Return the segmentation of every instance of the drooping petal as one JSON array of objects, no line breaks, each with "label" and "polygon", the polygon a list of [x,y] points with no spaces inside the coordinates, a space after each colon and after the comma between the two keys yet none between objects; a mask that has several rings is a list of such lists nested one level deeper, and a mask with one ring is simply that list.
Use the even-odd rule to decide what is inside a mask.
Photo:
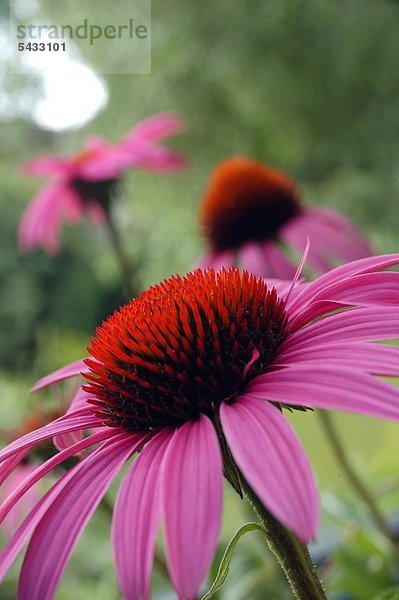
[{"label": "drooping petal", "polygon": [[344,231],[341,227],[333,226],[328,223],[313,211],[307,210],[307,218],[306,229],[318,251],[328,257],[334,258],[346,261],[356,260],[365,256],[370,256],[369,252],[365,254],[359,250],[355,242],[351,240],[351,233],[346,227]]},{"label": "drooping petal", "polygon": [[106,442],[97,450],[90,454],[70,471],[71,476],[62,489],[62,493],[58,494],[36,527],[28,547],[20,576],[18,597],[22,600],[51,600],[75,545],[85,526],[103,497],[116,474],[141,442],[144,436],[123,433]]},{"label": "drooping petal", "polygon": [[194,600],[212,560],[215,551],[221,520],[222,498],[222,459],[217,436],[211,421],[203,414],[199,420],[187,423],[178,429],[168,447],[163,468],[162,498],[168,566],[173,583],[181,598],[188,600]]},{"label": "drooping petal", "polygon": [[348,239],[352,247],[356,249],[357,258],[367,257],[375,254],[367,239],[357,226],[350,220],[346,216],[327,207],[321,206],[315,207],[308,207],[307,212],[319,222],[322,222],[327,225],[333,230],[338,231]]},{"label": "drooping petal", "polygon": [[29,449],[25,449],[16,453],[4,460],[0,465],[0,486],[8,476],[14,469],[23,459],[26,455]]},{"label": "drooping petal", "polygon": [[241,396],[231,406],[224,402],[219,410],[223,430],[230,450],[237,465],[252,488],[268,510],[284,525],[296,533],[302,542],[314,539],[318,528],[319,513],[316,487],[308,460],[295,434],[281,412],[275,407],[266,402],[260,402],[246,396]]},{"label": "drooping petal", "polygon": [[296,272],[296,268],[288,258],[280,247],[276,243],[266,242],[263,245],[264,252],[273,272],[275,273],[277,278],[284,280],[292,280]]},{"label": "drooping petal", "polygon": [[55,254],[59,248],[59,233],[62,217],[62,205],[64,188],[63,184],[57,182],[48,185],[41,189],[29,204],[22,216],[19,226],[17,236],[18,245],[21,251],[31,251],[37,247],[41,247],[50,254]]},{"label": "drooping petal", "polygon": [[25,543],[43,516],[57,494],[61,492],[63,486],[70,475],[71,471],[56,482],[46,494],[34,507],[18,529],[13,535],[0,553],[0,582],[2,581],[18,556]]},{"label": "drooping petal", "polygon": [[58,494],[60,494],[63,488],[73,475],[73,470],[70,470],[53,485],[43,497],[34,507],[0,553],[0,582],[2,581],[18,556],[19,553],[49,507]]},{"label": "drooping petal", "polygon": [[[309,232],[309,228],[307,224],[308,217],[306,211],[305,211],[300,214],[289,221],[280,231],[280,236],[283,242],[294,249],[302,255],[304,251],[307,241],[307,236]],[[317,248],[315,244],[311,244],[309,249],[308,258],[308,262],[317,273],[324,273],[332,268],[332,263],[330,259]]]},{"label": "drooping petal", "polygon": [[124,597],[128,600],[148,600],[150,593],[150,582],[152,565],[160,514],[160,469],[166,447],[172,436],[172,431],[165,430],[161,432],[148,442],[125,476],[118,494],[115,505],[112,527],[112,540],[119,585]]},{"label": "drooping petal", "polygon": [[239,266],[257,276],[264,277],[278,278],[278,274],[273,269],[269,262],[263,247],[260,243],[252,242],[246,242],[240,249],[238,253],[238,258]]},{"label": "drooping petal", "polygon": [[102,430],[76,443],[61,451],[36,468],[32,468],[23,480],[9,493],[0,507],[0,521],[1,523],[15,504],[29,489],[49,472],[68,458],[90,447],[116,435],[117,431],[110,428],[102,428]]},{"label": "drooping petal", "polygon": [[81,221],[83,217],[84,213],[84,207],[80,197],[72,186],[68,185],[69,186],[64,186],[63,193],[62,213],[65,220],[71,223],[77,223]]},{"label": "drooping petal", "polygon": [[87,400],[93,396],[87,392],[80,387],[79,387],[76,392],[67,411],[67,414],[79,410],[89,407]]},{"label": "drooping petal", "polygon": [[0,463],[19,452],[32,447],[44,440],[51,438],[55,436],[77,430],[94,428],[103,426],[101,420],[97,417],[83,409],[61,417],[53,422],[27,434],[14,441],[0,451]]},{"label": "drooping petal", "polygon": [[[29,512],[40,498],[40,493],[37,485],[32,485],[28,490],[22,501],[15,505],[15,501],[5,518],[0,517],[1,526],[8,536],[14,533],[23,519]],[[7,500],[13,495],[15,491],[26,478],[28,478],[38,465],[34,462],[29,461],[24,464],[20,464],[16,470],[9,476],[1,490],[0,498]]]},{"label": "drooping petal", "polygon": [[[73,431],[57,436],[53,438],[53,443],[55,447],[59,450],[63,450],[67,448],[82,439],[83,433],[82,429],[81,430]],[[66,415],[81,409],[88,408],[87,399],[92,396],[86,392],[81,388],[79,388],[74,396],[70,405],[65,414]]]},{"label": "drooping petal", "polygon": [[49,375],[43,377],[37,381],[30,391],[33,393],[51,385],[72,377],[78,376],[89,371],[83,360],[79,360],[65,366],[61,368]]},{"label": "drooping petal", "polygon": [[316,363],[315,365],[301,364],[269,372],[252,379],[245,393],[252,397],[297,406],[307,406],[325,409],[334,409],[397,421],[399,420],[399,388],[376,378],[370,374],[357,371],[353,369],[336,365],[328,366]]},{"label": "drooping petal", "polygon": [[83,436],[83,431],[77,430],[78,431],[73,431],[60,435],[54,437],[52,441],[54,446],[57,450],[61,451],[68,448],[80,440]]}]

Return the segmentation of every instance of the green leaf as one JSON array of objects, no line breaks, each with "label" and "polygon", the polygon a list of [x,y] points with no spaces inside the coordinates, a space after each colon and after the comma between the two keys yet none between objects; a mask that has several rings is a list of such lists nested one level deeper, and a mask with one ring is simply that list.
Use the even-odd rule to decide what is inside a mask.
[{"label": "green leaf", "polygon": [[227,547],[223,556],[214,582],[208,592],[203,596],[201,600],[210,600],[214,595],[222,586],[225,582],[229,573],[230,562],[234,553],[237,544],[242,536],[251,531],[257,530],[266,533],[264,528],[260,523],[250,523],[243,525],[234,535]]}]

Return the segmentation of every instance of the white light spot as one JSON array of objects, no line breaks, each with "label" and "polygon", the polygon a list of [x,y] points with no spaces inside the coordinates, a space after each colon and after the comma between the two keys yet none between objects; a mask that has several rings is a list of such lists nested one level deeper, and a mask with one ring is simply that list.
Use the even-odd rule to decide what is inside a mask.
[{"label": "white light spot", "polygon": [[[105,83],[93,70],[81,62],[80,54],[76,46],[69,40],[67,50],[47,50],[47,44],[54,41],[42,36],[39,41],[46,45],[46,51],[25,51],[17,56],[20,67],[16,72],[30,73],[42,79],[43,96],[29,108],[33,120],[42,128],[59,131],[64,129],[82,126],[94,117],[106,104],[108,97],[108,93]],[[62,40],[58,41],[57,46],[61,46]]]},{"label": "white light spot", "polygon": [[92,70],[79,62],[73,61],[65,57],[60,66],[59,62],[57,68],[49,68],[42,72],[44,80],[44,98],[39,101],[33,112],[33,116],[39,125],[48,129],[59,130],[82,125],[95,116],[99,110],[105,106],[108,96],[105,86]]}]

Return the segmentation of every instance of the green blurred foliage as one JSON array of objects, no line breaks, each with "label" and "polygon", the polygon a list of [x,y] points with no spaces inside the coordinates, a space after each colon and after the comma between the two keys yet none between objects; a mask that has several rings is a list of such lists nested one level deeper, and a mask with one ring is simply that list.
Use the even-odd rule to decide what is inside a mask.
[{"label": "green blurred foliage", "polygon": [[[37,255],[20,259],[16,256],[13,237],[21,210],[41,183],[25,182],[17,169],[27,159],[43,153],[75,151],[89,134],[100,134],[115,140],[142,117],[164,110],[180,111],[188,122],[187,134],[171,143],[190,156],[192,167],[183,175],[165,176],[137,173],[126,177],[126,196],[118,214],[128,250],[139,263],[139,279],[143,287],[175,272],[188,270],[200,254],[202,243],[196,220],[199,200],[209,171],[218,160],[235,153],[251,155],[286,170],[297,179],[307,202],[327,204],[347,213],[365,229],[381,251],[397,250],[398,200],[399,79],[397,75],[399,8],[396,2],[359,0],[349,3],[330,0],[315,2],[309,0],[255,1],[249,6],[224,0],[204,5],[174,0],[169,3],[153,3],[153,70],[150,76],[102,76],[109,92],[109,102],[96,119],[80,130],[71,130],[62,134],[40,130],[23,110],[20,118],[3,122],[0,150],[5,172],[0,185],[3,266],[6,256],[8,267],[0,276],[6,291],[0,314],[0,321],[5,323],[10,352],[0,350],[0,359],[7,368],[28,368],[31,363],[36,329],[42,319],[58,328],[90,331],[113,305],[121,303],[115,262],[109,257],[106,237],[82,227],[66,232],[62,256],[55,259]],[[41,92],[39,84],[29,77],[8,75],[8,96],[34,100]],[[86,2],[85,11],[90,19],[105,10],[105,6]],[[53,3],[42,1],[40,10],[51,17]],[[93,69],[101,63],[102,55],[90,55]]]}]

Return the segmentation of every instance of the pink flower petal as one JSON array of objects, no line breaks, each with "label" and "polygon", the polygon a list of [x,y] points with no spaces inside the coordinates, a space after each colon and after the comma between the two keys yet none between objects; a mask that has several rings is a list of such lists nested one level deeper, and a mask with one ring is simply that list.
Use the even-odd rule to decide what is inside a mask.
[{"label": "pink flower petal", "polygon": [[310,466],[303,450],[295,434],[281,412],[275,407],[265,402],[260,402],[243,395],[231,405],[223,403],[220,408],[221,423],[232,455],[243,475],[265,506],[281,523],[296,533],[303,543],[315,538],[318,527],[319,515],[316,487]]},{"label": "pink flower petal", "polygon": [[82,387],[79,387],[76,392],[74,396],[68,409],[66,414],[79,410],[86,408],[90,408],[90,404],[86,401],[94,395],[91,394],[82,389]]},{"label": "pink flower petal", "polygon": [[317,299],[327,298],[333,300],[361,306],[386,305],[399,305],[399,273],[395,272],[378,272],[374,273],[357,275],[331,286],[316,296]]},{"label": "pink flower petal", "polygon": [[48,185],[41,189],[29,204],[22,216],[19,226],[17,235],[18,245],[21,251],[31,251],[37,247],[41,247],[48,252],[52,254],[57,253],[59,246],[59,233],[62,216],[62,204],[64,189],[63,184],[58,183]]},{"label": "pink flower petal", "polygon": [[139,124],[133,129],[117,144],[103,148],[86,161],[82,162],[79,172],[81,177],[91,180],[100,180],[119,177],[127,169],[137,167],[157,171],[169,171],[183,168],[187,165],[187,161],[182,155],[167,148],[157,145],[158,141],[181,132],[184,127],[183,121],[175,115],[155,115]]},{"label": "pink flower petal", "polygon": [[[306,209],[299,215],[290,220],[280,231],[280,237],[283,242],[296,250],[302,255],[305,248],[309,231],[309,217]],[[332,266],[331,259],[319,250],[315,244],[311,244],[309,249],[308,258],[308,262],[317,273],[324,273],[330,270]]]},{"label": "pink flower petal", "polygon": [[234,266],[234,253],[229,250],[221,252],[217,251],[212,251],[208,252],[203,255],[195,266],[195,268],[200,268],[204,270],[211,268],[215,269],[217,271],[223,267],[228,268]]},{"label": "pink flower petal", "polygon": [[338,410],[397,421],[399,420],[399,388],[378,379],[371,375],[336,365],[329,366],[317,364],[313,365],[301,364],[270,372],[255,378],[251,381],[245,394],[255,398],[299,406],[308,406],[317,408]]},{"label": "pink flower petal", "polygon": [[[332,259],[334,258],[346,261],[356,260],[364,256],[363,252],[359,252],[356,244],[350,240],[349,232],[338,229],[328,224],[324,223],[319,220],[308,219],[306,229],[319,253]],[[367,252],[366,256],[370,254]]]},{"label": "pink flower petal", "polygon": [[358,258],[371,256],[375,253],[366,238],[353,222],[343,215],[329,208],[321,206],[316,207],[309,207],[307,210],[312,217],[327,224],[330,228],[334,228],[349,238],[352,246],[356,248]]},{"label": "pink flower petal", "polygon": [[167,148],[159,147],[152,144],[147,145],[136,149],[131,152],[122,147],[119,149],[125,154],[126,158],[125,168],[136,167],[143,168],[152,171],[158,171],[165,172],[179,170],[187,167],[188,161],[184,156]]},{"label": "pink flower petal", "polygon": [[0,462],[4,461],[8,458],[23,450],[30,449],[40,442],[60,434],[68,433],[70,431],[100,427],[103,425],[99,418],[83,409],[61,417],[45,426],[29,433],[21,437],[10,444],[0,451]]},{"label": "pink flower petal", "polygon": [[161,141],[169,137],[182,133],[185,129],[185,124],[183,119],[178,115],[170,113],[160,113],[149,117],[138,123],[124,138],[124,142],[131,142],[134,146],[139,142],[144,143]]},{"label": "pink flower petal", "polygon": [[0,553],[0,582],[2,581],[18,556],[26,541],[32,533],[39,522],[53,501],[73,475],[73,470],[70,470],[54,484],[41,500],[35,506],[21,525],[8,542],[4,549]]},{"label": "pink flower petal", "polygon": [[303,289],[302,293],[290,302],[289,307],[291,314],[294,315],[310,303],[318,293],[326,287],[341,281],[346,278],[361,274],[370,273],[384,269],[394,265],[399,264],[399,254],[390,254],[368,258],[364,258],[336,268],[323,275]]},{"label": "pink flower petal", "polygon": [[307,348],[301,348],[297,350],[285,351],[273,360],[273,367],[279,367],[292,366],[299,363],[306,363],[310,365],[316,362],[322,362],[328,365],[334,364],[368,372],[377,375],[393,376],[399,377],[399,348],[381,344],[361,343],[347,343],[313,344]]},{"label": "pink flower petal", "polygon": [[[15,506],[15,501],[5,518],[0,517],[0,521],[4,530],[8,536],[12,535],[27,514],[40,498],[39,487],[34,485],[29,487],[27,493],[21,502]],[[19,465],[7,480],[1,491],[1,497],[7,501],[15,492],[15,491],[26,478],[30,476],[37,466],[35,462],[27,462],[27,463]]]},{"label": "pink flower petal", "polygon": [[0,507],[0,523],[4,519],[15,504],[32,486],[58,465],[68,458],[96,444],[116,435],[119,432],[110,428],[102,428],[100,431],[82,440],[61,451],[36,468],[32,466],[30,471],[21,483],[14,486],[13,491],[9,493]]},{"label": "pink flower petal", "polygon": [[18,529],[14,534],[0,553],[0,582],[2,581],[18,556],[26,541],[34,530],[37,525],[56,496],[60,492],[70,476],[71,471],[59,480],[35,506]]},{"label": "pink flower petal", "polygon": [[81,375],[81,373],[88,373],[89,370],[83,360],[79,360],[61,368],[49,375],[47,375],[37,381],[35,385],[30,390],[32,393],[56,383],[72,377]]},{"label": "pink flower petal", "polygon": [[222,459],[216,432],[210,420],[202,414],[199,420],[185,424],[177,430],[166,452],[163,470],[163,494],[162,499],[168,564],[172,581],[181,598],[188,600],[194,600],[212,560],[215,551],[221,520],[222,498]]},{"label": "pink flower petal", "polygon": [[345,261],[350,261],[373,255],[374,254],[366,239],[351,221],[343,215],[326,208],[320,207],[306,207],[306,225],[308,232],[317,245],[318,250],[328,256],[333,256]]},{"label": "pink flower petal", "polygon": [[310,248],[310,238],[311,237],[307,236],[306,242],[302,256],[294,275],[291,285],[286,296],[285,301],[288,303],[290,296],[297,284],[300,280],[304,266],[304,265],[309,254]]},{"label": "pink flower petal", "polygon": [[262,245],[268,262],[276,277],[283,280],[292,280],[296,272],[296,268],[276,243],[267,242]]},{"label": "pink flower petal", "polygon": [[124,433],[115,436],[79,463],[69,472],[71,476],[62,489],[62,493],[58,494],[36,527],[30,542],[21,571],[19,586],[19,598],[29,598],[29,600],[51,600],[76,543],[87,523],[116,475],[125,462],[142,441],[143,436]]},{"label": "pink flower petal", "polygon": [[303,325],[316,317],[326,313],[333,309],[333,302],[339,302],[343,306],[381,306],[388,305],[399,306],[399,273],[393,272],[378,272],[375,273],[356,275],[335,283],[323,289],[314,297],[309,306],[304,308],[295,318],[290,320],[291,329],[295,329]]},{"label": "pink flower petal", "polygon": [[280,347],[280,352],[290,349],[305,347],[311,342],[315,343],[328,343],[338,342],[388,340],[399,337],[399,307],[387,306],[380,308],[359,308],[337,313],[319,320],[289,335]]},{"label": "pink flower petal", "polygon": [[278,277],[278,274],[273,269],[268,260],[263,248],[262,244],[253,242],[248,242],[241,247],[238,254],[238,258],[239,266],[259,277]]},{"label": "pink flower petal", "polygon": [[4,460],[0,466],[0,486],[4,481],[20,462],[21,462],[28,452],[28,448],[14,454],[8,458]]},{"label": "pink flower petal", "polygon": [[[58,450],[62,450],[67,448],[82,439],[83,431],[79,430],[77,431],[73,431],[57,436],[53,438],[53,444]],[[69,414],[72,412],[86,408],[90,409],[90,405],[87,402],[87,398],[89,398],[93,395],[87,393],[81,388],[79,388],[76,393],[72,400],[71,404],[65,414]]]},{"label": "pink flower petal", "polygon": [[52,175],[65,175],[69,173],[71,160],[69,158],[52,155],[46,155],[33,160],[24,166],[24,170],[27,175],[39,176]]},{"label": "pink flower petal", "polygon": [[81,221],[83,217],[84,213],[84,207],[81,198],[73,188],[73,187],[69,185],[64,185],[63,195],[62,214],[65,219],[71,223],[77,223]]},{"label": "pink flower petal", "polygon": [[172,431],[162,431],[148,442],[125,476],[115,504],[112,528],[112,539],[119,584],[124,597],[128,600],[147,600],[150,595],[150,582],[152,565],[160,514],[160,497],[159,490],[160,468],[166,447],[172,436]]},{"label": "pink flower petal", "polygon": [[79,177],[88,181],[100,181],[112,179],[117,179],[122,175],[123,171],[129,167],[132,160],[129,161],[126,152],[122,152],[118,147],[107,147],[86,160],[79,165]]}]

